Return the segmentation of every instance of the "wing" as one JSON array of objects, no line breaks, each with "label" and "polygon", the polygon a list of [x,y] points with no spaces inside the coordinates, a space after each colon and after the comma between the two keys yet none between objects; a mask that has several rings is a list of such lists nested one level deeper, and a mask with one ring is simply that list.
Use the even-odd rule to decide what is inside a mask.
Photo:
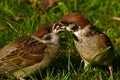
[{"label": "wing", "polygon": [[103,46],[106,47],[112,47],[109,49],[114,50],[114,48],[111,41],[110,40],[105,34],[99,34],[98,40],[99,42],[99,46],[100,44],[103,48]]},{"label": "wing", "polygon": [[4,47],[4,48],[0,50],[0,59],[11,53],[12,51],[16,50],[16,48],[18,45],[19,40],[14,40],[16,41],[11,42]]},{"label": "wing", "polygon": [[10,62],[14,63],[19,66],[22,67],[26,67],[32,65],[36,63],[41,62],[42,58],[43,60],[44,55],[44,51],[46,48],[46,44],[40,43],[39,41],[32,39],[34,38],[28,37],[26,38],[20,39],[16,41],[12,42],[4,47],[1,51],[0,53],[2,56],[0,59],[0,73],[4,73],[5,70],[6,72],[6,70],[11,72],[17,70],[17,68],[12,64]]}]

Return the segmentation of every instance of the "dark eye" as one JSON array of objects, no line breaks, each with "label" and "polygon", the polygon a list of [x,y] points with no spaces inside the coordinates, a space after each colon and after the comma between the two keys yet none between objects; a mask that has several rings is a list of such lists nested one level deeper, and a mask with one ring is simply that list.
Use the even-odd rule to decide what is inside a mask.
[{"label": "dark eye", "polygon": [[47,31],[47,33],[51,33],[52,32],[52,28],[48,28]]},{"label": "dark eye", "polygon": [[60,22],[63,24],[67,26],[70,24],[67,22]]},{"label": "dark eye", "polygon": [[73,27],[71,28],[73,31],[77,31],[79,28],[80,27],[76,24],[73,24]]}]

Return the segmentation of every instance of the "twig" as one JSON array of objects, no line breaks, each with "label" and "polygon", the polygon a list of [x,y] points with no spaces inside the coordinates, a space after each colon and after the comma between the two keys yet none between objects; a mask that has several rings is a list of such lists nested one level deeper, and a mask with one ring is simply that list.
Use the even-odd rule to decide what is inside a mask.
[{"label": "twig", "polygon": [[113,17],[114,20],[120,21],[120,18],[118,17]]},{"label": "twig", "polygon": [[7,23],[10,27],[11,28],[14,30],[16,31],[14,32],[18,32],[8,21]]}]

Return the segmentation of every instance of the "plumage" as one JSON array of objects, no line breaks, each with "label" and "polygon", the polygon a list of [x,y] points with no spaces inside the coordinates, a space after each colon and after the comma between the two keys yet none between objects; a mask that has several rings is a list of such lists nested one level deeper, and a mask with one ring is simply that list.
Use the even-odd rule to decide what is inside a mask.
[{"label": "plumage", "polygon": [[[9,43],[4,47],[0,51],[0,74],[3,74],[7,72],[11,72],[12,73],[18,78],[27,76],[27,74],[22,71],[12,64],[13,63],[22,68],[23,68],[23,70],[29,74],[30,74],[39,69],[42,69],[48,66],[55,56],[56,53],[59,47],[59,32],[61,31],[56,32],[57,30],[53,27],[56,27],[56,25],[54,25],[58,23],[54,23],[55,24],[45,24],[41,25],[37,31],[37,32],[34,33],[30,36],[13,41]],[[60,26],[58,25],[57,25],[58,27]]]},{"label": "plumage", "polygon": [[[110,69],[112,65],[113,61],[115,57],[114,47],[113,46],[111,42],[107,36],[98,29],[87,19],[80,14],[76,12],[63,16],[63,18],[61,20],[61,24],[62,22],[63,26],[66,26],[66,30],[70,31],[71,32],[72,32],[74,40],[75,45],[77,50],[84,62],[84,68],[86,68],[88,64],[92,61],[92,64],[97,65],[104,66],[108,66],[109,68]],[[112,74],[112,70],[110,70],[111,76]]]}]

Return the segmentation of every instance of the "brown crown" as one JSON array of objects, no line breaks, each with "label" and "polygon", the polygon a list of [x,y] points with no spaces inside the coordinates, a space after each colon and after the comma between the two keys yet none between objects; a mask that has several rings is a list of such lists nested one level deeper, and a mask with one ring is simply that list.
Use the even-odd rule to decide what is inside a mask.
[{"label": "brown crown", "polygon": [[34,34],[36,37],[42,38],[44,34],[48,33],[47,32],[48,27],[49,28],[53,28],[52,27],[53,24],[45,23],[47,24],[42,24]]},{"label": "brown crown", "polygon": [[74,23],[78,24],[81,28],[82,29],[89,24],[91,23],[87,20],[89,19],[87,19],[77,12],[73,12],[75,13],[71,13],[64,16],[63,17],[61,20],[61,22],[70,23]]}]

